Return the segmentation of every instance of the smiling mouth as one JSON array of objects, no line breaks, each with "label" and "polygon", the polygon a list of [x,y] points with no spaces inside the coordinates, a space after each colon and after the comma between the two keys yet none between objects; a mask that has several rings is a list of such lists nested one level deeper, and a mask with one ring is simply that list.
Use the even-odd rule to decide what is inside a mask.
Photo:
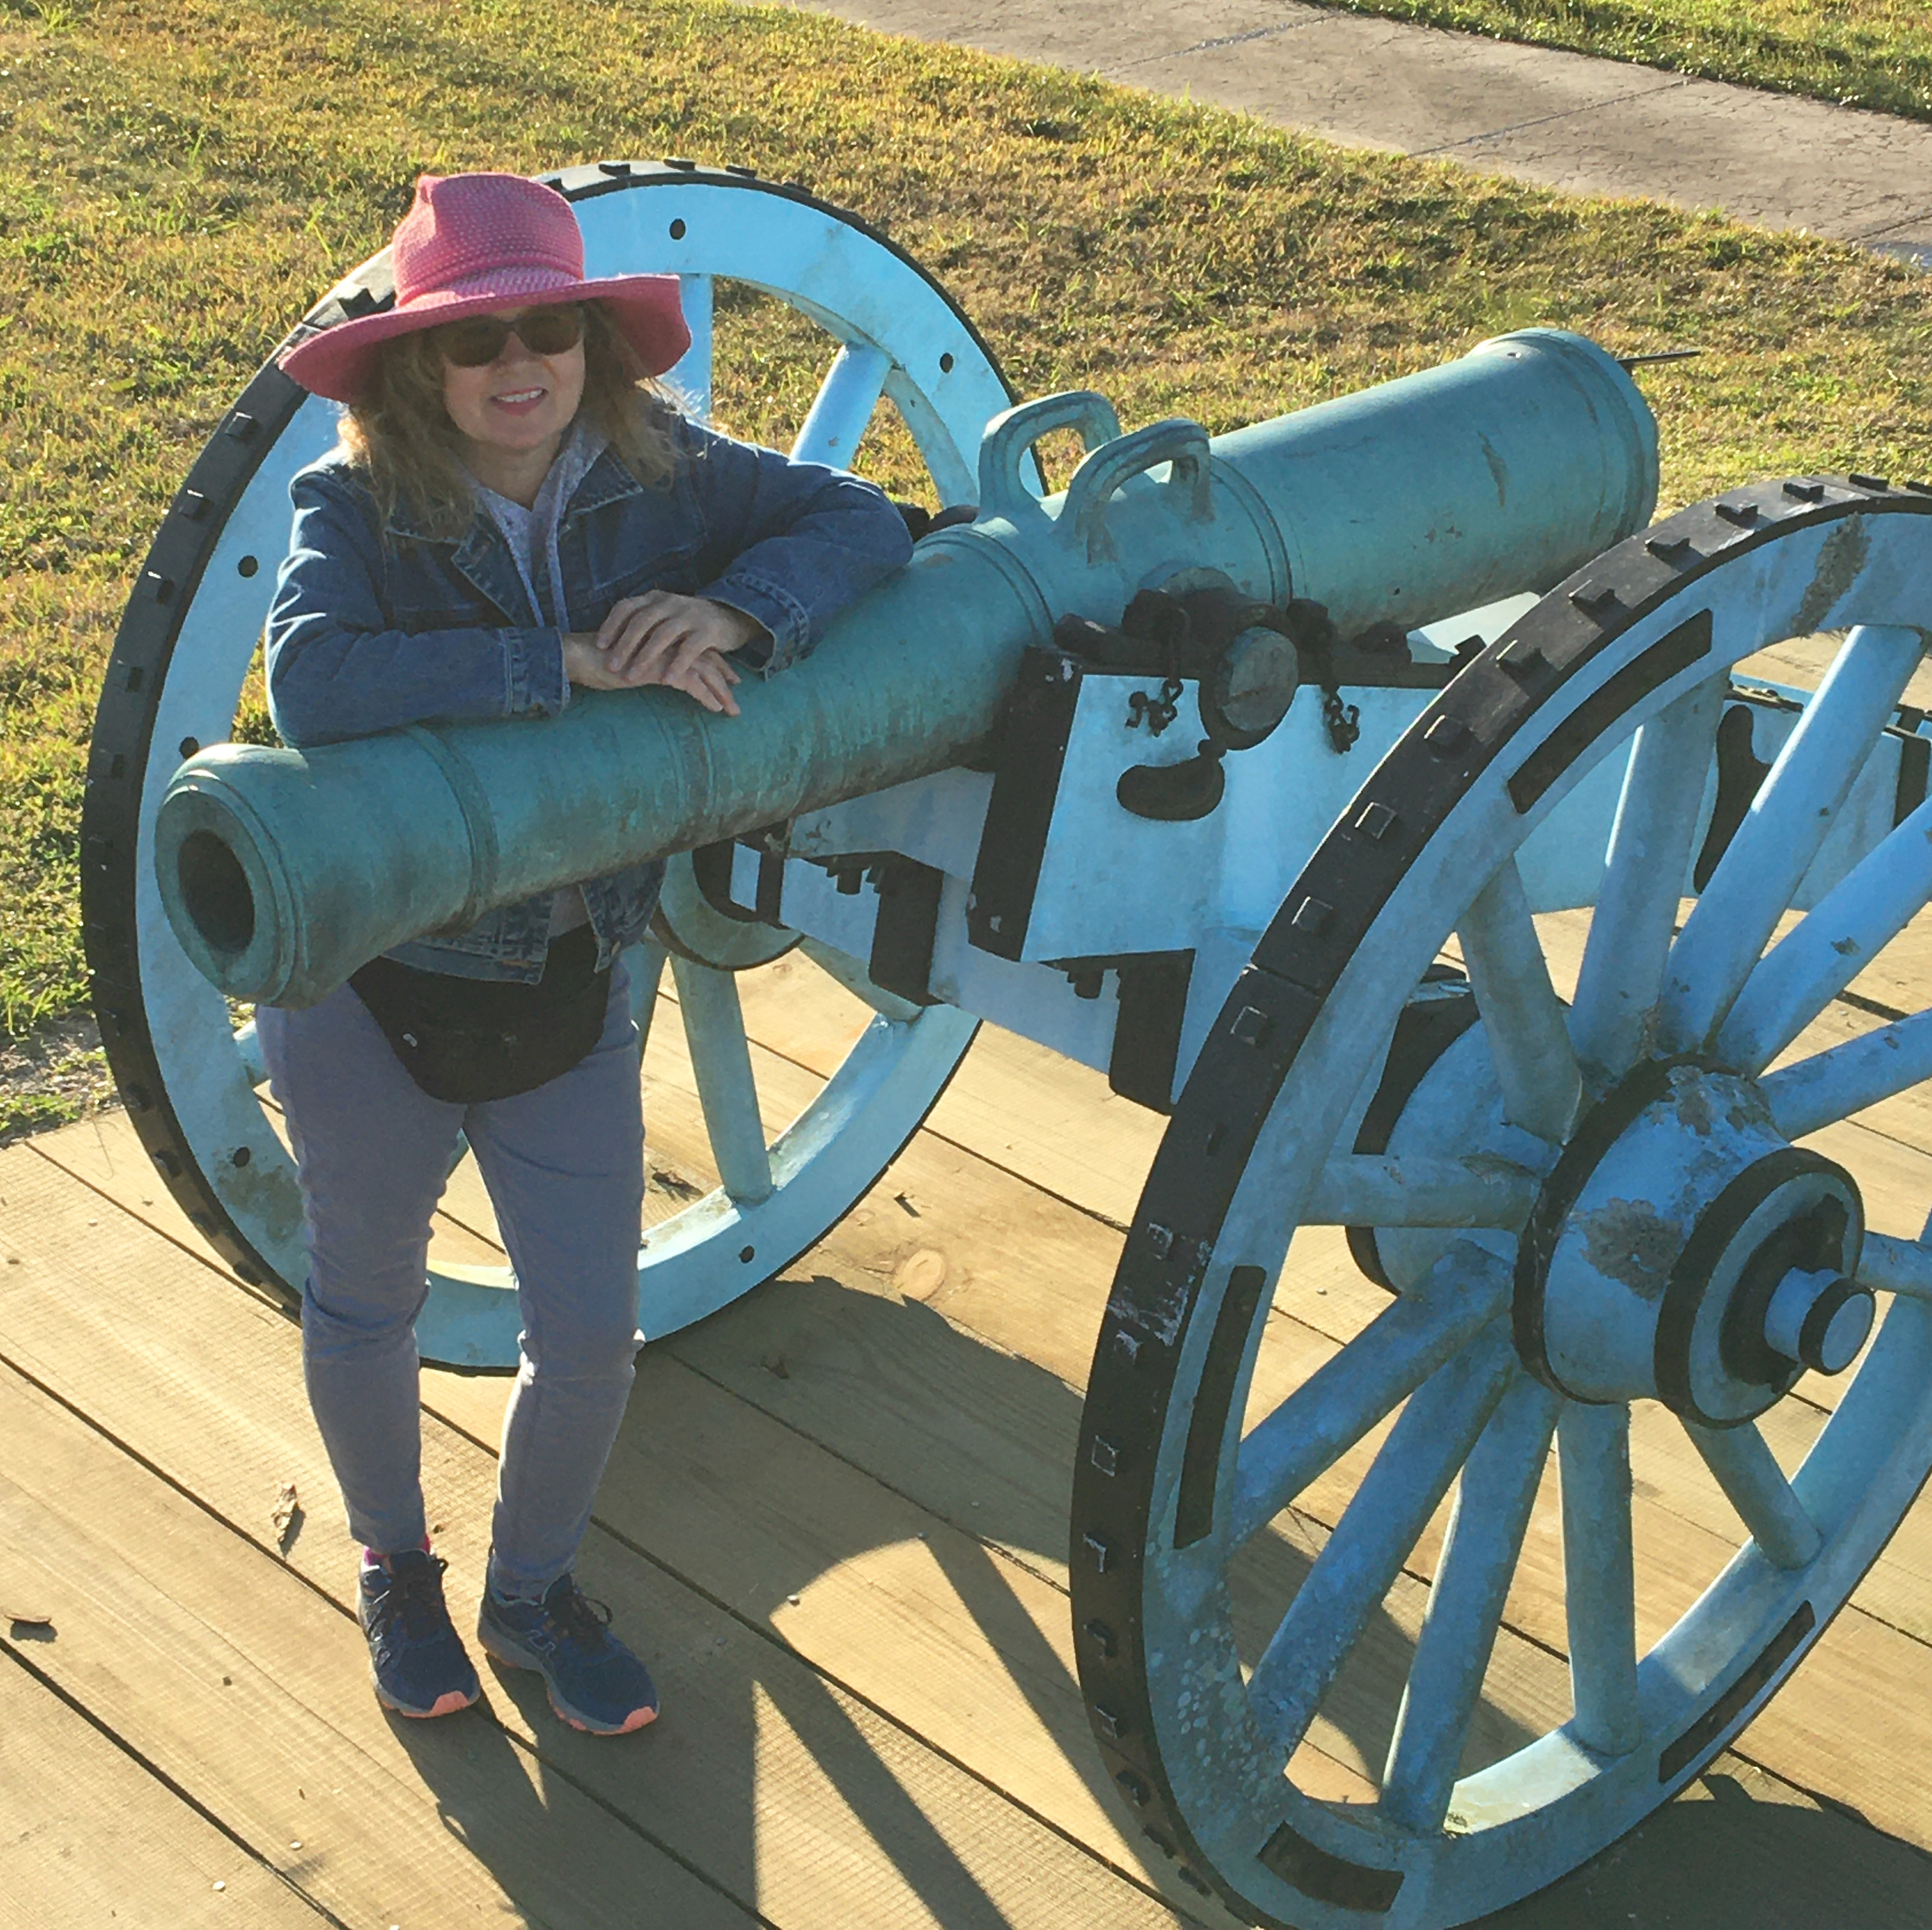
[{"label": "smiling mouth", "polygon": [[540,387],[499,395],[492,398],[493,401],[505,406],[516,406],[540,400],[547,392]]}]

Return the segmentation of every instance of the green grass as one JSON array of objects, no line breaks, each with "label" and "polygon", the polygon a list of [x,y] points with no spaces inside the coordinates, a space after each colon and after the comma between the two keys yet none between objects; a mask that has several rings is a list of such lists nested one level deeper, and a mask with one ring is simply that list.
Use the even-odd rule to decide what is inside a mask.
[{"label": "green grass", "polygon": [[1932,11],[1924,0],[1322,0],[1326,4],[1366,13],[1582,52],[1922,119],[1932,119]]},{"label": "green grass", "polygon": [[0,1095],[0,1144],[5,1144],[14,1138],[71,1122],[83,1115],[80,1103],[51,1094],[28,1093],[18,1095]]},{"label": "green grass", "polygon": [[67,1094],[28,1091],[0,1094],[0,1146],[10,1142],[13,1139],[73,1122],[88,1115],[88,1105],[82,1098]]},{"label": "green grass", "polygon": [[[1130,425],[1183,410],[1218,431],[1438,362],[1489,333],[1538,322],[1578,327],[1621,350],[1696,343],[1706,356],[1646,378],[1663,422],[1667,497],[1681,502],[1754,474],[1836,466],[1918,476],[1932,470],[1932,283],[1869,254],[1640,204],[1590,203],[1437,164],[1339,151],[1234,116],[950,50],[879,39],[818,17],[695,0],[448,0],[406,11],[372,0],[184,0],[166,10],[106,1],[34,17],[0,0],[0,1023],[15,1033],[76,1005],[83,992],[73,863],[92,696],[130,578],[170,496],[224,406],[316,293],[382,242],[420,168],[542,168],[596,156],[692,154],[798,179],[885,227],[956,292],[1024,393],[1090,385],[1113,396]],[[776,438],[796,422],[823,351],[748,305],[733,316],[738,354],[719,398],[727,427]],[[904,440],[886,439],[872,461],[883,481],[916,482]]]}]

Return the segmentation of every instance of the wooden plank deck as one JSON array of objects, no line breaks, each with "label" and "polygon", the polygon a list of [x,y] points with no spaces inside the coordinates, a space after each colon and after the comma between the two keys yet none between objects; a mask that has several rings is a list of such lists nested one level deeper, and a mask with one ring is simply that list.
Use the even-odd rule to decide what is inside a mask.
[{"label": "wooden plank deck", "polygon": [[[646,1644],[665,1687],[666,1718],[645,1738],[600,1743],[561,1730],[522,1679],[490,1678],[487,1709],[436,1725],[386,1721],[368,1694],[350,1606],[353,1556],[302,1395],[296,1330],[213,1262],[156,1184],[125,1121],[112,1115],[0,1152],[0,1606],[52,1625],[12,1624],[0,1680],[1,1923],[458,1923],[1129,1926],[1225,1922],[1141,1854],[1096,1770],[1074,1682],[1064,1595],[1066,1487],[1082,1379],[1120,1235],[1158,1128],[1077,1068],[989,1033],[921,1136],[861,1208],[788,1276],[703,1327],[649,1351],[584,1561],[586,1577]],[[1695,1791],[1588,1871],[1509,1914],[1516,1925],[1923,1925],[1932,1889],[1930,1515],[1923,1505],[1816,1656]],[[462,1610],[469,1608],[482,1553],[501,1382],[431,1373],[426,1387],[425,1476]],[[1701,1471],[1663,1427],[1639,1443],[1647,1618],[1674,1613],[1728,1553],[1737,1530]],[[1484,1712],[1495,1746],[1563,1713],[1555,1542],[1546,1512],[1532,1535]],[[1304,1764],[1346,1793],[1380,1754],[1388,1687],[1406,1661],[1433,1554],[1426,1543]],[[785,962],[746,987],[765,1094],[785,1113],[825,1071],[848,1015]],[[1265,1398],[1317,1365],[1374,1305],[1339,1253],[1315,1252],[1305,1302],[1276,1321],[1261,1379]],[[653,1028],[652,1162],[673,1183],[706,1178],[698,1108],[674,1022]],[[459,1173],[437,1236],[453,1257],[493,1252],[488,1201]],[[1903,1214],[1932,1197],[1927,1154],[1894,1139]],[[306,1513],[284,1559],[270,1510],[292,1481]],[[1302,1532],[1318,1535],[1346,1492],[1338,1479],[1310,1497]],[[1290,1578],[1310,1546],[1282,1537],[1268,1561]],[[1820,1411],[1790,1406],[1793,1450]]]},{"label": "wooden plank deck", "polygon": [[[483,1708],[434,1724],[386,1719],[369,1693],[352,1610],[353,1554],[304,1399],[295,1327],[217,1264],[158,1184],[124,1119],[110,1115],[0,1151],[0,1926],[90,1925],[652,1925],[654,1930],[1222,1928],[1230,1919],[1171,1880],[1109,1793],[1090,1745],[1073,1674],[1064,1553],[1071,1451],[1092,1337],[1160,1123],[1046,1052],[987,1032],[928,1125],[865,1202],[785,1277],[700,1328],[648,1349],[582,1562],[586,1581],[651,1656],[666,1715],[644,1736],[602,1742],[562,1730],[526,1678],[487,1676]],[[1496,1920],[1522,1930],[1747,1930],[1826,1922],[1923,1930],[1932,1907],[1932,1503],[1924,1501],[1793,1683],[1689,1793],[1588,1868]],[[1674,1426],[1646,1413],[1636,1430],[1643,1632],[1678,1613],[1736,1544],[1738,1524]],[[474,1607],[504,1383],[432,1371],[425,1376],[424,1478],[460,1621]],[[1542,1496],[1486,1687],[1480,1739],[1498,1750],[1567,1712],[1553,1486]],[[1438,1544],[1420,1545],[1297,1766],[1334,1794],[1360,1794],[1382,1753]],[[761,1093],[779,1124],[831,1070],[856,1009],[795,958],[744,982]],[[1328,1357],[1378,1306],[1334,1238],[1305,1235],[1257,1372],[1256,1401],[1270,1401]],[[1836,1130],[1868,1179],[1874,1223],[1916,1235],[1932,1201],[1932,1117],[1916,1098]],[[656,1211],[711,1177],[682,1033],[668,1010],[654,1028],[647,1069]],[[1334,1521],[1366,1447],[1258,1547],[1250,1583],[1280,1598]],[[436,1240],[452,1259],[496,1256],[489,1205],[467,1167],[454,1180]],[[1932,980],[1932,934],[1912,931],[1878,965],[1868,997],[1885,1002]],[[1767,1431],[1788,1460],[1820,1424],[1832,1389],[1808,1385]],[[292,1481],[305,1511],[284,1552],[271,1510]],[[1820,1022],[1827,1035],[1880,1022],[1844,1005]]]}]

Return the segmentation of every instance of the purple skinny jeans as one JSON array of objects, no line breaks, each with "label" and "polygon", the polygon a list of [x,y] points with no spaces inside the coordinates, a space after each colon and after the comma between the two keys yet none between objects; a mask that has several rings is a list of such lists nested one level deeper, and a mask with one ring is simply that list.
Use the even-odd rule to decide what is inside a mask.
[{"label": "purple skinny jeans", "polygon": [[417,1547],[426,1532],[420,1474],[419,1367],[412,1324],[427,1295],[426,1263],[431,1215],[443,1191],[460,1131],[476,1156],[514,1269],[521,1319],[520,1363],[505,1415],[489,1580],[499,1595],[534,1599],[572,1566],[634,1376],[643,1188],[643,1129],[638,1040],[621,959],[613,972],[608,1017],[598,1046],[573,1069],[530,1093],[468,1106],[433,1100],[416,1085],[348,986],[308,1010],[260,1009],[257,1028],[275,1100],[284,1109],[298,1162],[310,1268],[302,1307],[304,1368],[310,1400],[357,1539],[381,1553]]}]

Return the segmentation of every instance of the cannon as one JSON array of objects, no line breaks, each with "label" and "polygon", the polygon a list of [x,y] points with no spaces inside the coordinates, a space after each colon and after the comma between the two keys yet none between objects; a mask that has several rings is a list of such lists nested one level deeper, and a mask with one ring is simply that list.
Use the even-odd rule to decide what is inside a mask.
[{"label": "cannon", "polygon": [[[1932,1022],[1922,1013],[1820,1041],[1814,1022],[1932,896],[1931,741],[1903,699],[1932,611],[1932,487],[1822,474],[1739,488],[1654,524],[1654,431],[1628,372],[1579,338],[1531,330],[1388,387],[1218,438],[1180,419],[1126,434],[1094,395],[1012,405],[988,353],[934,284],[848,217],[740,175],[615,164],[566,175],[597,266],[676,268],[702,321],[713,275],[778,292],[840,341],[800,446],[847,456],[883,394],[918,441],[942,503],[976,504],[730,724],[700,719],[664,692],[614,693],[548,723],[420,730],[305,754],[223,743],[277,554],[279,486],[328,428],[271,368],[244,395],[192,473],[131,602],[103,696],[84,829],[88,953],[111,1064],[160,1170],[230,1263],[272,1288],[300,1280],[294,1188],[230,998],[314,999],[382,946],[609,863],[675,853],[662,916],[635,975],[648,1000],[669,960],[722,1183],[644,1237],[640,1321],[662,1334],[766,1279],[833,1223],[917,1127],[983,1018],[1051,1045],[1168,1119],[1099,1332],[1078,1439],[1069,1548],[1076,1654],[1095,1739],[1126,1814],[1178,1878],[1258,1924],[1423,1930],[1469,1922],[1573,1869],[1682,1788],[1774,1694],[1874,1561],[1932,1468],[1932,1247],[1868,1226],[1850,1118],[1932,1075]],[[799,947],[877,1015],[806,1115],[766,1143],[732,975]],[[1714,1476],[1744,1545],[1666,1631],[1639,1641],[1633,1422],[1676,1429]],[[1500,1754],[1472,1742],[1504,1607],[1553,1463],[1568,1715]],[[1305,1745],[1377,1614],[1448,1503],[1385,1763],[1366,1793],[1324,1783]],[[1335,1229],[1386,1303],[1312,1370],[1288,1370],[1273,1330],[1320,1230]],[[434,1280],[423,1351],[460,1365],[507,1365],[514,1325],[501,1276],[450,1268]],[[1844,638],[1815,695],[1732,675],[1770,644],[1826,632]],[[1799,1385],[1831,1388],[1801,1463],[1787,1475],[1769,1438]],[[1304,1573],[1284,1569],[1276,1524],[1340,1481]],[[1030,449],[1071,428],[1088,451],[1066,491],[1042,497]],[[380,258],[330,296],[310,327],[382,297]],[[1564,932],[1582,944],[1567,998],[1546,954]],[[573,818],[560,770],[603,807]]]}]

